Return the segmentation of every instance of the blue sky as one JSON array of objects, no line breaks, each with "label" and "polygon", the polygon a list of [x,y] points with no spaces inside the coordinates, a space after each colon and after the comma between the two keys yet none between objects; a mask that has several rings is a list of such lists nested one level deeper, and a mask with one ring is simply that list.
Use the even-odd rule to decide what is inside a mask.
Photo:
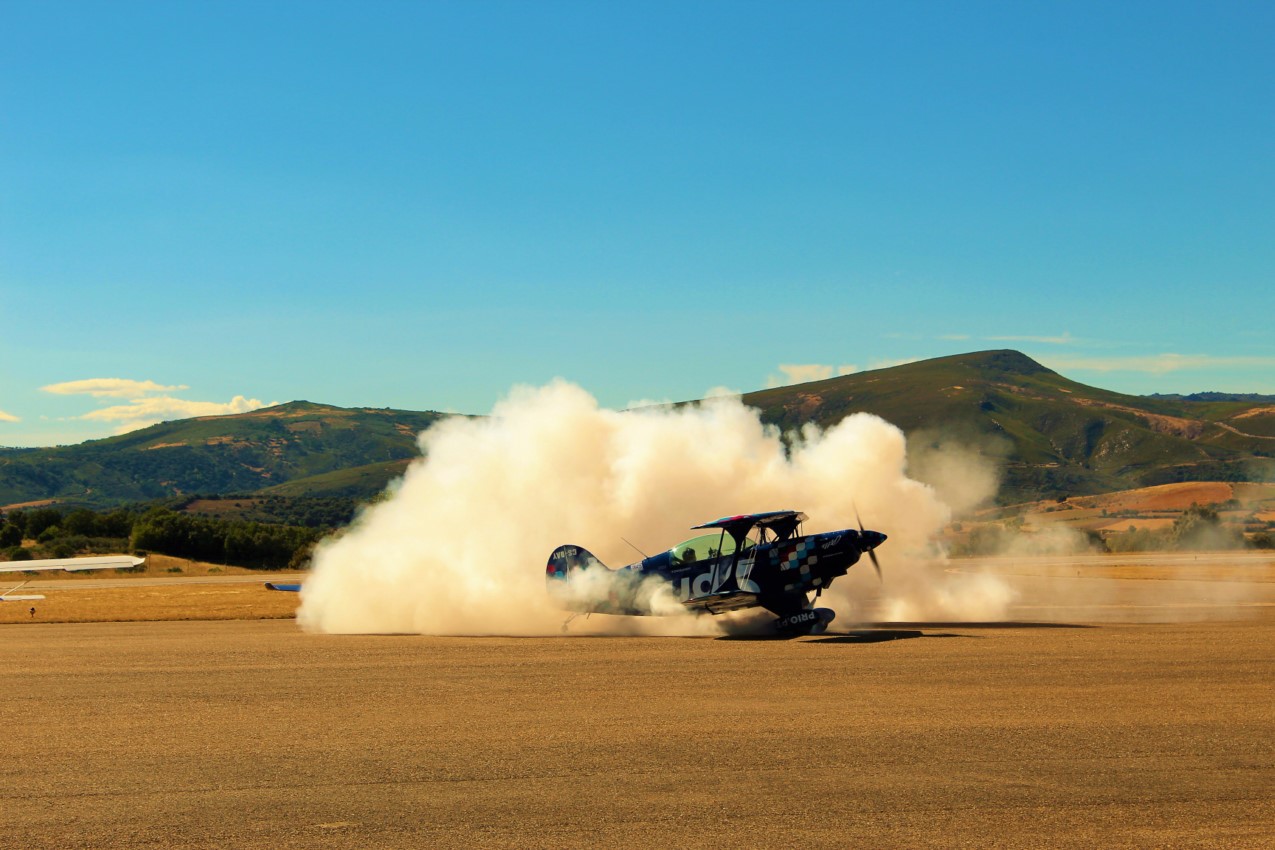
[{"label": "blue sky", "polygon": [[254,3],[7,2],[0,20],[0,445],[51,445],[107,435],[146,422],[301,398],[334,404],[484,412],[514,384],[571,378],[613,407],[635,400],[697,398],[714,386],[748,391],[781,381],[987,348],[1016,347],[1077,380],[1127,392],[1275,391],[1275,7],[1267,3]]}]

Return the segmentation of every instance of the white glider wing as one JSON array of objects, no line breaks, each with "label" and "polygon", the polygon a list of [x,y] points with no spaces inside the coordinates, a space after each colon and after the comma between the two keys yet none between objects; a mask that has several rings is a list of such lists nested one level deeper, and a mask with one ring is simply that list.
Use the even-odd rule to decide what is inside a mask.
[{"label": "white glider wing", "polygon": [[[124,555],[114,556],[94,556],[77,558],[29,560],[0,563],[0,573],[9,572],[32,572],[60,570],[70,572],[116,568],[129,568],[139,566],[145,562],[145,558]],[[11,601],[26,601],[45,599],[43,595],[18,595],[13,593],[27,583],[25,581],[6,592],[0,592],[0,602]]]},{"label": "white glider wing", "polygon": [[0,572],[24,572],[62,570],[70,572],[114,568],[128,568],[142,565],[146,559],[140,557],[121,555],[117,556],[96,556],[76,558],[15,561],[0,563]]}]

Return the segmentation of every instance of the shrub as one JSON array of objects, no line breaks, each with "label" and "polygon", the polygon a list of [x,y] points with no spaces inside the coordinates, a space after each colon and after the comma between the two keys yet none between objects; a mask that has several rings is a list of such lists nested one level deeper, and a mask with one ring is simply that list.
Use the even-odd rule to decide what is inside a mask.
[{"label": "shrub", "polygon": [[22,541],[22,530],[15,524],[6,522],[3,526],[0,526],[0,548],[7,548],[20,546]]}]

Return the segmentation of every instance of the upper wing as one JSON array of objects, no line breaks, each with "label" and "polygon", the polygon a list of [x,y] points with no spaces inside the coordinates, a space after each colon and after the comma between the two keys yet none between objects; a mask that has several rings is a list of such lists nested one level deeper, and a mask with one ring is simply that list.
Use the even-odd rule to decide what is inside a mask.
[{"label": "upper wing", "polygon": [[113,568],[127,568],[139,566],[145,562],[145,558],[132,556],[120,555],[57,559],[43,559],[0,563],[0,572],[28,572],[58,570],[70,571],[95,570]]}]

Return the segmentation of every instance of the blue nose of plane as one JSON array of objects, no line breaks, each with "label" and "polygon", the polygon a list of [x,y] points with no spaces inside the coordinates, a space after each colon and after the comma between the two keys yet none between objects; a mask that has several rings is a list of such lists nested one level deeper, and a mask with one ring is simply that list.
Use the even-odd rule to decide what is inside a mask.
[{"label": "blue nose of plane", "polygon": [[869,530],[865,530],[861,532],[861,540],[864,551],[870,551],[876,548],[887,539],[887,535],[880,532]]}]

